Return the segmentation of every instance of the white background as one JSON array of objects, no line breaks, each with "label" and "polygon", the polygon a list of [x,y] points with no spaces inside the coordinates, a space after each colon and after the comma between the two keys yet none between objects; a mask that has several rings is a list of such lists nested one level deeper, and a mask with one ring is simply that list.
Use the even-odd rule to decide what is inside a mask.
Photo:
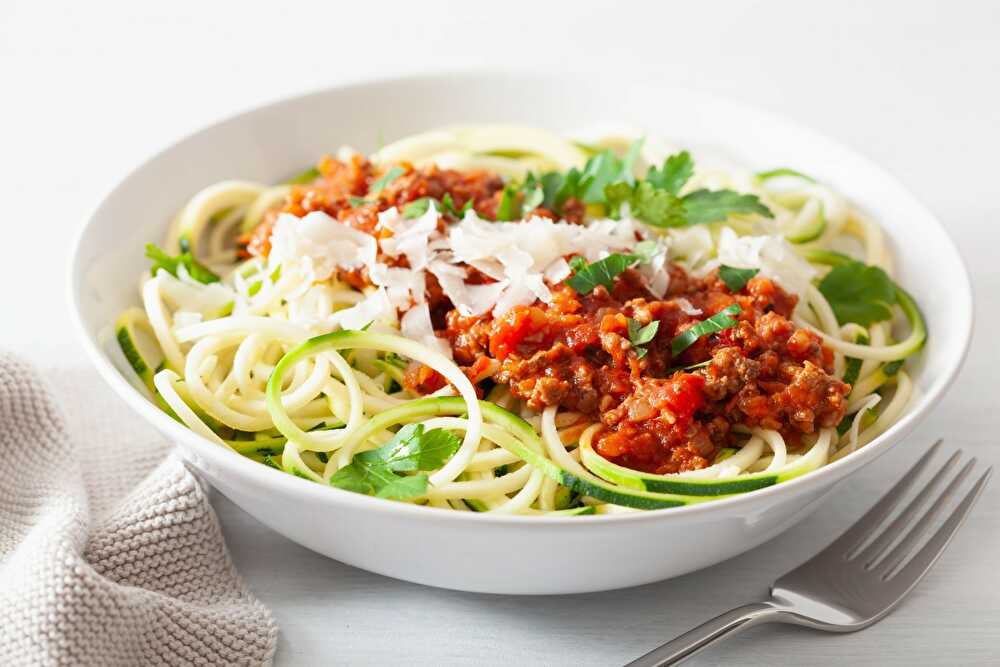
[{"label": "white background", "polygon": [[[939,435],[990,462],[999,462],[1000,410],[996,389],[1000,228],[997,218],[1000,85],[1000,4],[991,2],[698,2],[678,3],[408,2],[302,3],[270,2],[50,3],[1,0],[0,5],[0,244],[0,343],[48,366],[84,363],[71,331],[64,298],[64,273],[73,235],[102,195],[136,163],[193,129],[242,109],[297,92],[368,77],[443,68],[516,67],[558,71],[635,70],[654,73],[667,83],[710,91],[775,111],[821,130],[874,159],[901,178],[944,222],[969,263],[978,299],[973,350],[957,385],[914,437],[841,487],[843,493],[801,527],[742,557],[677,580],[620,592],[558,598],[517,598],[453,593],[397,582],[323,559],[271,533],[222,498],[216,503],[238,566],[257,593],[272,607],[282,628],[277,664],[617,664],[631,658],[708,616],[763,594],[772,578],[811,554],[858,515],[923,448]],[[997,664],[1000,660],[999,491],[995,482],[950,551],[913,595],[888,619],[859,635],[829,636],[793,628],[759,628],[691,662],[695,664]],[[639,544],[635,548],[669,551],[669,545]]]}]

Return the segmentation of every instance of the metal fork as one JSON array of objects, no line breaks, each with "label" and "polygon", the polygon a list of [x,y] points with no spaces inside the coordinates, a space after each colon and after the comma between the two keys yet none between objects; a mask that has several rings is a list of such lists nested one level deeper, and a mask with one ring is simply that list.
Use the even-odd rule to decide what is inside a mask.
[{"label": "metal fork", "polygon": [[941,443],[939,439],[898,483],[877,502],[864,516],[819,554],[781,577],[772,585],[770,599],[736,608],[706,622],[630,663],[627,667],[657,667],[677,664],[718,641],[755,625],[771,622],[789,623],[832,632],[851,632],[863,629],[882,619],[910,592],[935,563],[963,522],[988,481],[993,468],[986,470],[923,546],[917,549],[924,535],[932,527],[948,501],[955,497],[976,464],[975,457],[966,463],[918,520],[912,522],[959,460],[962,451],[957,451],[944,463],[910,503],[879,533],[900,501],[926,467]]}]

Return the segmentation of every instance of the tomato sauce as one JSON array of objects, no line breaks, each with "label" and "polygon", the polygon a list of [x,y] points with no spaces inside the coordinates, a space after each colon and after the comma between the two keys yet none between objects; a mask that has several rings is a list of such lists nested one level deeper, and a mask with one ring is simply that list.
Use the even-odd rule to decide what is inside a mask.
[{"label": "tomato sauce", "polygon": [[[552,405],[579,412],[604,425],[595,442],[596,451],[625,467],[659,473],[686,471],[709,466],[721,448],[733,443],[733,425],[779,430],[793,449],[802,435],[837,425],[844,415],[849,387],[832,375],[833,354],[817,336],[790,321],[798,299],[770,280],[757,276],[735,293],[714,272],[700,279],[671,264],[669,290],[660,300],[648,293],[636,271],[628,270],[616,277],[611,291],[601,286],[582,296],[565,284],[552,287],[552,303],[517,306],[501,316],[462,317],[431,275],[427,274],[427,298],[435,331],[451,345],[455,360],[474,381],[498,367],[489,380],[508,386],[511,392],[536,411]],[[426,197],[450,196],[458,211],[469,201],[481,217],[493,218],[504,187],[501,177],[484,171],[463,172],[402,164],[404,172],[375,196],[368,193],[378,174],[370,163],[358,156],[348,161],[322,160],[315,183],[294,187],[281,210],[272,212],[243,241],[245,254],[266,256],[275,218],[282,211],[300,216],[322,210],[341,222],[376,236],[386,232],[377,229],[378,212]],[[671,340],[682,331],[733,304],[741,306],[736,326],[702,337],[675,358],[671,353]],[[444,378],[425,366],[413,363],[403,376],[406,388],[425,395],[445,386]],[[643,326],[658,322],[656,335],[639,350],[629,341],[629,319]],[[364,269],[341,273],[337,277],[360,289],[371,284]],[[573,223],[582,221],[584,207],[568,203]],[[470,275],[470,281],[491,282],[487,276]]]}]

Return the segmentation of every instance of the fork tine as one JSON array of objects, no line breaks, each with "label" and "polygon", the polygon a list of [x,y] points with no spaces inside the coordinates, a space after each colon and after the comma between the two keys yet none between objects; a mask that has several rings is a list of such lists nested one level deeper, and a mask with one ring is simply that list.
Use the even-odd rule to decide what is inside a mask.
[{"label": "fork tine", "polygon": [[[883,572],[895,569],[906,557],[912,550],[921,537],[933,526],[933,521],[943,509],[946,502],[957,493],[960,487],[974,467],[977,461],[974,457],[963,466],[947,486],[909,530],[896,546],[877,564],[877,569]],[[930,494],[929,489],[934,485],[930,482],[920,494],[926,500]],[[877,555],[866,563],[866,568],[870,569],[875,566]],[[902,525],[896,535],[901,534],[908,526]]]},{"label": "fork tine", "polygon": [[846,558],[852,558],[857,550],[863,542],[882,522],[891,512],[914,481],[928,463],[943,441],[938,439],[928,450],[910,469],[893,488],[883,495],[880,499],[865,515],[849,528],[827,548],[827,552],[837,552],[844,553]]},{"label": "fork tine", "polygon": [[918,582],[934,563],[947,546],[953,536],[961,526],[990,478],[992,471],[992,466],[985,471],[948,518],[928,541],[905,566],[885,572],[882,577],[885,580],[900,578],[900,584],[910,587]]},{"label": "fork tine", "polygon": [[961,449],[952,454],[949,458],[932,476],[926,485],[919,491],[913,499],[901,512],[895,520],[887,527],[861,552],[856,557],[862,559],[865,564],[866,569],[870,569],[875,561],[885,552],[895,539],[905,532],[912,519],[931,497],[948,472],[961,457]]}]

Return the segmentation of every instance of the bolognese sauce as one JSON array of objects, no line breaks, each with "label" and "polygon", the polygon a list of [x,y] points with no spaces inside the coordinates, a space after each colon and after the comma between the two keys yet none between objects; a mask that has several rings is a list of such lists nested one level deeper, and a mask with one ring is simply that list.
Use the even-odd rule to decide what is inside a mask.
[{"label": "bolognese sauce", "polygon": [[[633,269],[617,275],[610,290],[598,285],[590,294],[580,294],[564,283],[551,287],[552,302],[516,306],[499,316],[462,317],[430,273],[425,290],[434,329],[450,345],[455,360],[472,378],[482,378],[484,369],[497,368],[490,380],[505,385],[532,410],[555,406],[581,413],[603,425],[594,448],[608,459],[633,469],[668,474],[710,466],[720,449],[734,442],[734,426],[778,430],[792,447],[802,435],[839,424],[845,413],[849,386],[833,375],[833,354],[815,334],[795,326],[791,318],[798,299],[767,278],[754,277],[735,293],[713,272],[700,278],[669,264],[669,290],[659,299],[649,293]],[[484,171],[469,172],[403,165],[404,173],[374,196],[365,197],[377,175],[371,164],[359,156],[348,161],[322,160],[319,177],[312,185],[294,186],[282,209],[269,214],[258,227],[241,240],[248,255],[266,256],[275,218],[280,211],[299,215],[322,210],[337,220],[378,238],[392,232],[378,227],[378,213],[428,196],[439,200],[448,195],[458,209],[470,202],[478,215],[494,219],[504,186],[501,177]],[[684,330],[734,304],[741,308],[736,326],[702,337],[675,358],[670,341]],[[444,379],[428,368],[414,363],[403,376],[407,388],[423,395],[444,387]],[[629,340],[629,319],[643,326],[658,322],[654,337],[640,349]],[[370,284],[364,269],[340,273],[338,278],[360,289]],[[489,283],[492,279],[467,266],[471,282]],[[582,206],[570,201],[563,211],[577,211],[582,221]],[[553,217],[546,209],[535,209],[534,215]],[[405,257],[392,257],[387,263],[406,263]]]}]

